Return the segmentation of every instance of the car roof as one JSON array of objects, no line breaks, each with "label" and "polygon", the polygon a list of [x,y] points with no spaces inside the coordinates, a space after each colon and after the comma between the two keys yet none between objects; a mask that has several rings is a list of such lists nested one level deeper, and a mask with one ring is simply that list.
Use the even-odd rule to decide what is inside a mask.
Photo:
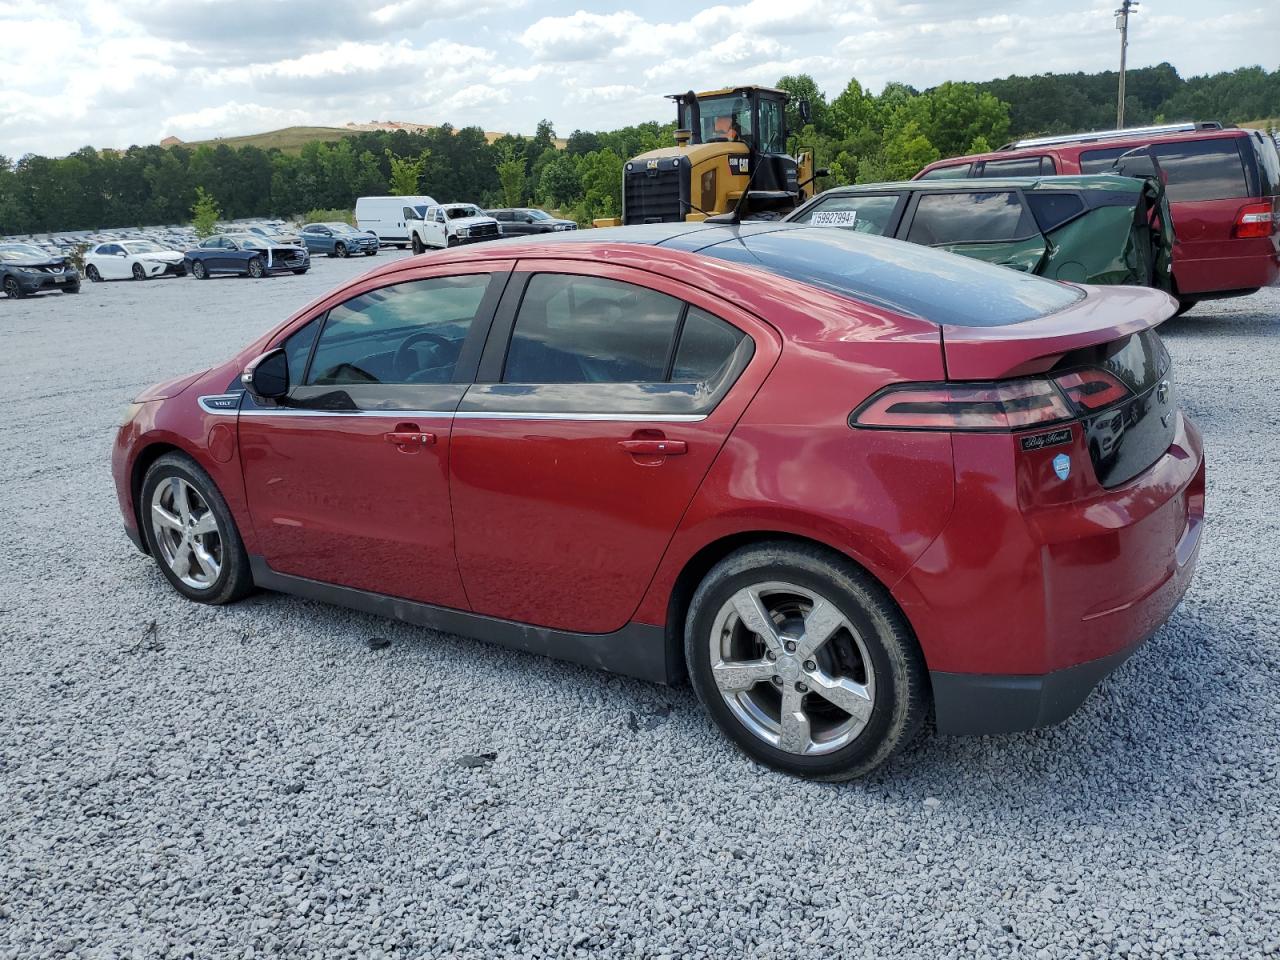
[{"label": "car roof", "polygon": [[838,186],[825,191],[817,196],[840,195],[852,195],[890,190],[910,190],[935,192],[966,191],[979,187],[991,190],[1009,189],[1036,190],[1094,190],[1108,192],[1140,192],[1143,188],[1141,179],[1113,174],[1069,174],[1048,176],[993,178],[965,178],[901,181]]},{"label": "car roof", "polygon": [[[649,248],[646,259],[705,270],[718,261],[718,268],[757,270],[903,315],[942,324],[986,326],[1017,322],[1056,311],[1078,300],[1081,292],[1066,285],[958,255],[882,237],[777,221],[757,221],[740,223],[662,223],[542,234],[532,237],[497,240],[479,246],[427,253],[435,262],[559,258],[604,262],[634,260],[637,247]],[[422,263],[422,255],[379,267],[368,276],[394,274]]]},{"label": "car roof", "polygon": [[1120,137],[1096,140],[1067,142],[994,151],[940,159],[924,167],[921,171],[971,162],[1037,157],[1059,153],[1092,151],[1127,146],[1135,150],[1149,144],[1247,137],[1251,131],[1241,128],[1186,131],[1138,137]]}]

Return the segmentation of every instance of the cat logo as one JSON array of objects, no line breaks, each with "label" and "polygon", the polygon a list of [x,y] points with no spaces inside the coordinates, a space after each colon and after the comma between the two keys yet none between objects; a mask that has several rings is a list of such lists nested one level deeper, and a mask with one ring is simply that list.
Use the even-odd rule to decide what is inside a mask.
[{"label": "cat logo", "polygon": [[655,159],[651,159],[647,161],[647,169],[655,170],[658,169],[659,164],[659,160]]}]

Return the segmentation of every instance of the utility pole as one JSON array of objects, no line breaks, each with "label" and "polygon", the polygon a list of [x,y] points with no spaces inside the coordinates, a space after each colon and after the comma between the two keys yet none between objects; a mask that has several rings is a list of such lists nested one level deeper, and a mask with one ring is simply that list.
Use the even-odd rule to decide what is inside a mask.
[{"label": "utility pole", "polygon": [[1126,62],[1128,25],[1130,13],[1141,4],[1136,0],[1122,0],[1121,7],[1115,11],[1116,23],[1116,29],[1120,31],[1122,36],[1118,89],[1117,116],[1117,128],[1124,128]]}]

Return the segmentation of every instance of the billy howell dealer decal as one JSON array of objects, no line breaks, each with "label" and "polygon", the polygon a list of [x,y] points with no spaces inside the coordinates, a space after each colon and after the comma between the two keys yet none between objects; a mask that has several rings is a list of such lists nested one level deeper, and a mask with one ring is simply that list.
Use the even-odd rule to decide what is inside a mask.
[{"label": "billy howell dealer decal", "polygon": [[1021,448],[1025,451],[1034,451],[1071,442],[1072,438],[1072,432],[1070,428],[1063,428],[1049,432],[1021,437]]}]

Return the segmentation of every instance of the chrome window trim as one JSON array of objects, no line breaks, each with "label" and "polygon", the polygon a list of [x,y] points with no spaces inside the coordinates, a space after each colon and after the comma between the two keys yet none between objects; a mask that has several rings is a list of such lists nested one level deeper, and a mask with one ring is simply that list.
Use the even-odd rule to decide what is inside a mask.
[{"label": "chrome window trim", "polygon": [[376,410],[335,410],[280,407],[276,408],[244,408],[228,411],[208,410],[212,413],[249,416],[360,417],[405,417],[484,420],[626,422],[656,422],[679,423],[700,422],[707,418],[705,414],[659,414],[651,415],[631,413],[526,412],[452,411],[400,409]]}]

